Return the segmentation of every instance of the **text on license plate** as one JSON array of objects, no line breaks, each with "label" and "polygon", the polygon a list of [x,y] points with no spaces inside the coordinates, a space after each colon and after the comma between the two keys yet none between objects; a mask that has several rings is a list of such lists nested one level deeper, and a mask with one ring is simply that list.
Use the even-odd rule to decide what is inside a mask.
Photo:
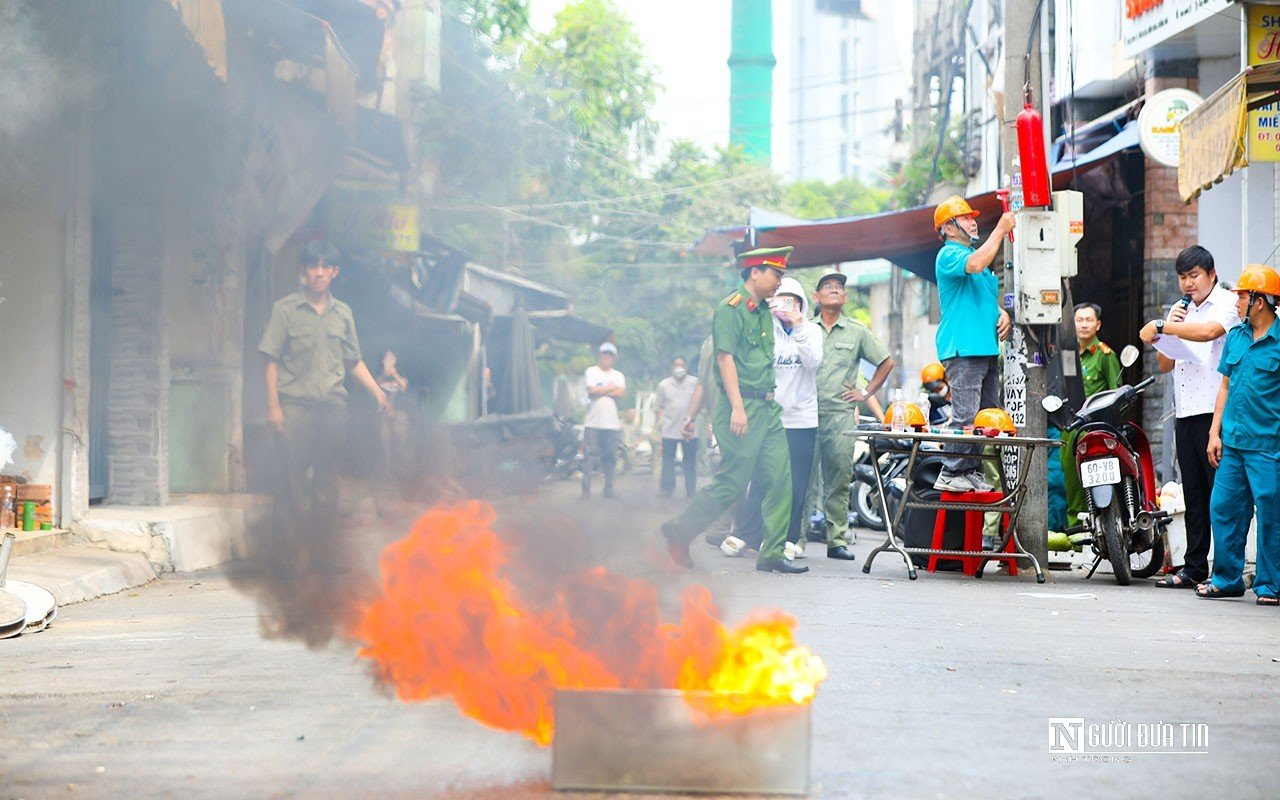
[{"label": "text on license plate", "polygon": [[1086,462],[1082,466],[1081,484],[1085,488],[1109,484],[1118,484],[1121,480],[1118,458],[1105,458]]}]

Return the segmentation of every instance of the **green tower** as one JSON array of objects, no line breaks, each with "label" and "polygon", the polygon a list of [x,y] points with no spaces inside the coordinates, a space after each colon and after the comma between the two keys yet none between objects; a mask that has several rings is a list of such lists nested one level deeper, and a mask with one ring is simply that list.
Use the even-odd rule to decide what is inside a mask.
[{"label": "green tower", "polygon": [[730,112],[730,144],[742,146],[749,157],[767,165],[771,157],[772,73],[776,63],[772,48],[772,23],[771,0],[732,0],[732,47],[728,62],[731,79]]}]

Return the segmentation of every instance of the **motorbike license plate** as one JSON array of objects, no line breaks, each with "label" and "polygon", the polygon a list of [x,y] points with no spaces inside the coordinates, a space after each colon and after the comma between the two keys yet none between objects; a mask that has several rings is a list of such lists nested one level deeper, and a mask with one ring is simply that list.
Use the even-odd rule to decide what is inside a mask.
[{"label": "motorbike license plate", "polygon": [[1119,459],[1114,457],[1085,462],[1082,466],[1081,483],[1084,488],[1088,488],[1101,485],[1116,484],[1121,482]]}]

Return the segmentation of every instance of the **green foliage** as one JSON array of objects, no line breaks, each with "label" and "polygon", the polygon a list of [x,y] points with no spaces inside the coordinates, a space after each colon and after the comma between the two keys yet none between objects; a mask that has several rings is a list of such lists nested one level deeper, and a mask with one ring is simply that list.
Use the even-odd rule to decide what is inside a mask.
[{"label": "green foliage", "polygon": [[[661,86],[634,28],[611,0],[575,0],[558,13],[554,28],[545,34],[529,31],[526,0],[449,0],[442,36],[442,93],[421,109],[420,140],[437,173],[427,224],[432,232],[468,251],[477,261],[562,287],[572,293],[576,312],[616,331],[621,367],[634,385],[664,375],[671,356],[681,355],[694,362],[714,308],[740,282],[726,255],[712,259],[689,251],[709,228],[744,223],[752,206],[776,209],[797,216],[817,218],[876,212],[887,204],[889,192],[850,179],[829,185],[811,181],[785,185],[769,169],[745,157],[740,147],[706,150],[687,140],[672,142],[664,155],[655,156],[658,127],[651,113]],[[545,346],[540,357],[555,368],[577,373],[595,359],[586,346],[558,343]],[[810,289],[821,270],[807,270]],[[857,294],[851,293],[850,310],[858,308]]]},{"label": "green foliage", "polygon": [[[945,184],[964,185],[965,179],[961,165],[964,128],[961,120],[953,120],[942,140],[942,150],[938,151],[938,139],[934,133],[925,144],[913,152],[903,165],[894,180],[891,198],[891,208],[908,208],[926,204],[930,188],[930,178],[933,174],[932,188]],[[933,176],[934,152],[938,152],[937,172]]]}]

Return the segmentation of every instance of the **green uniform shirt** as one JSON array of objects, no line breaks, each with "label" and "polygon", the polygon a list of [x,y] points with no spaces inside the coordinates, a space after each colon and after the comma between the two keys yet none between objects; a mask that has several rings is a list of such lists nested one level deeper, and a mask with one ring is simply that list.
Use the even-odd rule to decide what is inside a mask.
[{"label": "green uniform shirt", "polygon": [[[734,357],[740,390],[762,393],[772,392],[775,388],[774,367],[774,335],[773,318],[767,303],[755,301],[744,285],[718,305],[713,318],[712,336],[715,351],[728,353]],[[717,386],[722,385],[717,374]]]},{"label": "green uniform shirt", "polygon": [[1085,394],[1088,397],[1103,391],[1116,389],[1120,385],[1121,365],[1113,350],[1104,343],[1095,340],[1092,344],[1080,351],[1079,357]]},{"label": "green uniform shirt", "polygon": [[869,329],[845,315],[841,314],[829,331],[819,315],[815,320],[824,332],[824,354],[816,376],[819,414],[849,413],[854,410],[854,406],[839,396],[849,388],[857,386],[861,361],[865,360],[878,366],[889,357],[888,351]]},{"label": "green uniform shirt", "polygon": [[338,405],[345,404],[347,393],[343,383],[346,372],[346,362],[359,361],[361,357],[353,313],[347,304],[331,296],[323,314],[317,313],[301,290],[278,300],[275,304],[258,350],[278,362],[277,386],[280,402]]}]

